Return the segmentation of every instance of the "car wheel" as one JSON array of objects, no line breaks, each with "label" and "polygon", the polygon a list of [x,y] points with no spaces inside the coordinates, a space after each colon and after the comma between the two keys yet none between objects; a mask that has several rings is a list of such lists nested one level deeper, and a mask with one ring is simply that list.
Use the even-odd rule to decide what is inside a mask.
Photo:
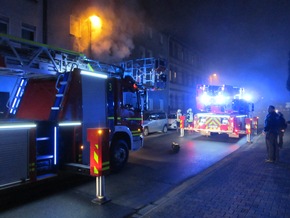
[{"label": "car wheel", "polygon": [[168,130],[167,125],[164,125],[162,132],[165,133],[167,133]]},{"label": "car wheel", "polygon": [[127,162],[129,153],[128,147],[127,143],[123,140],[117,140],[113,142],[110,149],[110,160],[111,164],[110,164],[112,172],[117,172],[121,170]]},{"label": "car wheel", "polygon": [[145,127],[143,131],[143,135],[146,136],[148,136],[149,132],[148,127]]}]

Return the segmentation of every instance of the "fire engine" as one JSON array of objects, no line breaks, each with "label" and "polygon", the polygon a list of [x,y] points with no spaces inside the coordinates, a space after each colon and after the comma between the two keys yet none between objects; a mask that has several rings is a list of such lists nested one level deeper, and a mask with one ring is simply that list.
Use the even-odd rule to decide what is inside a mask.
[{"label": "fire engine", "polygon": [[132,76],[124,74],[124,70],[120,66],[98,62],[87,58],[84,54],[5,35],[0,33],[0,70],[1,86],[13,82],[14,88],[1,90],[0,95],[1,103],[7,102],[6,107],[1,107],[0,114],[0,132],[1,138],[0,145],[1,167],[0,188],[7,187],[11,185],[33,182],[56,175],[63,171],[72,171],[78,173],[89,174],[90,151],[87,139],[87,128],[105,127],[109,128],[110,156],[110,167],[114,170],[120,170],[127,161],[129,150],[139,150],[143,145],[141,95],[143,91],[139,89],[138,85]]},{"label": "fire engine", "polygon": [[253,117],[252,113],[254,110],[254,105],[246,100],[246,96],[244,88],[236,87],[228,85],[197,85],[196,95],[197,109],[200,111],[194,115],[194,125],[192,129],[197,132],[205,136],[209,136],[213,133],[223,134],[227,134],[229,137],[238,138],[240,135],[249,134],[251,130],[257,131],[258,121],[258,117]]}]

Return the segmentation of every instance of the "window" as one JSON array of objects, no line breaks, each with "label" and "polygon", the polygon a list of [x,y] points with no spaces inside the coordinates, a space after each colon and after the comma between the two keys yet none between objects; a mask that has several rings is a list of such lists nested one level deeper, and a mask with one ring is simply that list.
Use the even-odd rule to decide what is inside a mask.
[{"label": "window", "polygon": [[139,49],[139,57],[144,58],[145,58],[145,48],[142,46],[140,46]]},{"label": "window", "polygon": [[146,53],[146,57],[150,58],[153,57],[153,54],[151,50],[147,50]]},{"label": "window", "polygon": [[170,40],[169,45],[169,53],[170,57],[173,57],[174,55],[174,47],[172,42]]},{"label": "window", "polygon": [[161,119],[166,119],[166,114],[164,113],[158,113],[158,118]]},{"label": "window", "polygon": [[144,34],[146,33],[146,28],[144,24],[140,24],[140,27],[139,25],[141,33]]},{"label": "window", "polygon": [[124,89],[123,96],[123,106],[128,107],[126,108],[130,108],[139,109],[140,105],[140,104],[139,100],[140,101],[138,97],[137,92],[133,92],[125,90]]},{"label": "window", "polygon": [[178,54],[177,52],[178,58],[179,60],[183,61],[184,56],[183,49],[181,46],[178,46]]},{"label": "window", "polygon": [[81,28],[80,23],[81,25],[80,19],[72,15],[70,15],[70,34],[78,38],[82,37],[81,36]]},{"label": "window", "polygon": [[0,33],[8,34],[8,29],[9,19],[6,17],[0,16]]},{"label": "window", "polygon": [[164,38],[162,34],[160,34],[160,44],[163,44],[164,42]]},{"label": "window", "polygon": [[153,37],[153,32],[152,28],[148,27],[148,35],[151,40]]},{"label": "window", "polygon": [[31,40],[34,41],[35,37],[36,27],[28,24],[24,24],[23,22],[22,26],[22,30],[21,35],[23,39]]}]

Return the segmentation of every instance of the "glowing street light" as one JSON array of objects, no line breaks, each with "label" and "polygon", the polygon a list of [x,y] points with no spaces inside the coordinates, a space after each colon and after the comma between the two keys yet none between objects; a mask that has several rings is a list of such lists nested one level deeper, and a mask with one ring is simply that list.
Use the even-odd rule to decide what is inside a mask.
[{"label": "glowing street light", "polygon": [[91,16],[90,15],[89,19],[91,23],[91,27],[93,27],[95,29],[100,29],[102,26],[102,22],[100,18],[101,17],[99,17],[95,15]]},{"label": "glowing street light", "polygon": [[95,15],[90,16],[87,20],[89,20],[89,52],[90,58],[94,58],[92,56],[92,40],[96,34],[96,32],[101,30],[102,26],[102,20],[100,19],[101,18]]},{"label": "glowing street light", "polygon": [[218,76],[216,73],[214,73],[209,76],[209,81],[211,85],[215,85],[213,84],[217,85],[218,83],[218,79],[219,81]]}]

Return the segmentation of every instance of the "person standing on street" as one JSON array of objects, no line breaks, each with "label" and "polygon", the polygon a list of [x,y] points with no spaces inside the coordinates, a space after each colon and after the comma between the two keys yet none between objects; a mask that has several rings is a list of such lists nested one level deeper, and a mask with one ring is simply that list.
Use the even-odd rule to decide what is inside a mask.
[{"label": "person standing on street", "polygon": [[187,127],[193,127],[192,123],[193,125],[193,113],[191,108],[190,107],[187,111],[186,118],[187,123]]},{"label": "person standing on street", "polygon": [[279,126],[278,119],[278,115],[275,111],[275,107],[272,105],[271,104],[268,108],[268,113],[265,119],[264,129],[263,132],[266,136],[266,145],[268,157],[267,156],[266,162],[271,163],[276,162],[274,161],[279,161],[279,151],[277,139],[278,135]]},{"label": "person standing on street", "polygon": [[278,139],[278,146],[281,150],[283,147],[283,141],[284,133],[287,127],[287,124],[283,114],[280,112],[278,112],[279,118],[279,124]]},{"label": "person standing on street", "polygon": [[180,120],[181,122],[180,117],[182,116],[181,109],[178,109],[176,115],[177,130],[178,132],[180,128]]}]

